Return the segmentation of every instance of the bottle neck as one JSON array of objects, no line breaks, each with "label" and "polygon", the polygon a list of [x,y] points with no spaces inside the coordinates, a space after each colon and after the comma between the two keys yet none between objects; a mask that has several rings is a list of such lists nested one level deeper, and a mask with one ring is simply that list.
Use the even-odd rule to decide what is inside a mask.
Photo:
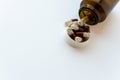
[{"label": "bottle neck", "polygon": [[107,14],[103,8],[100,4],[94,1],[90,0],[83,0],[81,3],[79,13],[80,18],[83,18],[84,16],[88,16],[89,20],[87,23],[87,24],[92,25],[94,25],[103,21],[106,19]]},{"label": "bottle neck", "polygon": [[81,7],[79,11],[79,15],[81,19],[84,19],[85,23],[89,25],[94,25],[98,23],[99,23],[99,18],[95,12],[91,9],[87,7]]}]

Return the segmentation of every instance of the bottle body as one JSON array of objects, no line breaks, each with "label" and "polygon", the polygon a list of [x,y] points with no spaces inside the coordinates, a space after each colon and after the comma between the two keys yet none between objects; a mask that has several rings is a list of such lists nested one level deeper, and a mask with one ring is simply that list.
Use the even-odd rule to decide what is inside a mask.
[{"label": "bottle body", "polygon": [[88,17],[87,18],[89,19],[85,22],[90,25],[94,25],[101,22],[105,20],[108,15],[114,7],[118,2],[120,0],[83,0],[81,3],[79,13],[80,18]]}]

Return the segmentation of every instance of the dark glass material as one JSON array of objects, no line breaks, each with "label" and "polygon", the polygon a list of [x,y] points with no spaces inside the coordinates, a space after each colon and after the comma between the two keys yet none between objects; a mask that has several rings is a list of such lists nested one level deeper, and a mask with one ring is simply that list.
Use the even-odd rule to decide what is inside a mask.
[{"label": "dark glass material", "polygon": [[87,17],[88,19],[87,18],[86,23],[90,25],[94,25],[101,22],[105,20],[108,15],[114,7],[118,2],[120,0],[82,0],[81,4],[80,5],[79,15],[81,19],[82,18]]}]

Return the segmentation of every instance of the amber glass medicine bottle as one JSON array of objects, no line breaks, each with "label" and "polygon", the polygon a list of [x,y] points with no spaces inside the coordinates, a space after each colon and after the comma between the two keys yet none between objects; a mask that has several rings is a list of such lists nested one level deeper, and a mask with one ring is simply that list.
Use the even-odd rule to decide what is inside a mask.
[{"label": "amber glass medicine bottle", "polygon": [[83,18],[86,19],[86,24],[93,25],[97,24],[105,20],[108,15],[114,7],[118,2],[120,0],[82,0],[81,4],[80,5],[79,15],[82,20]]}]

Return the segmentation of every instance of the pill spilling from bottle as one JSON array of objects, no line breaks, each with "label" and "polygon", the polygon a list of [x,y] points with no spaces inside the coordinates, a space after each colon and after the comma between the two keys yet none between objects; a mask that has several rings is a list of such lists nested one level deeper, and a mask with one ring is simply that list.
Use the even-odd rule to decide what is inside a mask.
[{"label": "pill spilling from bottle", "polygon": [[65,24],[67,27],[66,32],[67,36],[70,40],[70,43],[75,43],[75,45],[79,45],[77,46],[84,44],[89,41],[91,35],[90,26],[95,25],[104,21],[108,15],[112,10],[118,2],[120,0],[114,0],[110,1],[106,0],[82,0],[82,2],[80,4],[79,14],[80,20],[76,19],[68,20],[70,21],[65,22]]}]

